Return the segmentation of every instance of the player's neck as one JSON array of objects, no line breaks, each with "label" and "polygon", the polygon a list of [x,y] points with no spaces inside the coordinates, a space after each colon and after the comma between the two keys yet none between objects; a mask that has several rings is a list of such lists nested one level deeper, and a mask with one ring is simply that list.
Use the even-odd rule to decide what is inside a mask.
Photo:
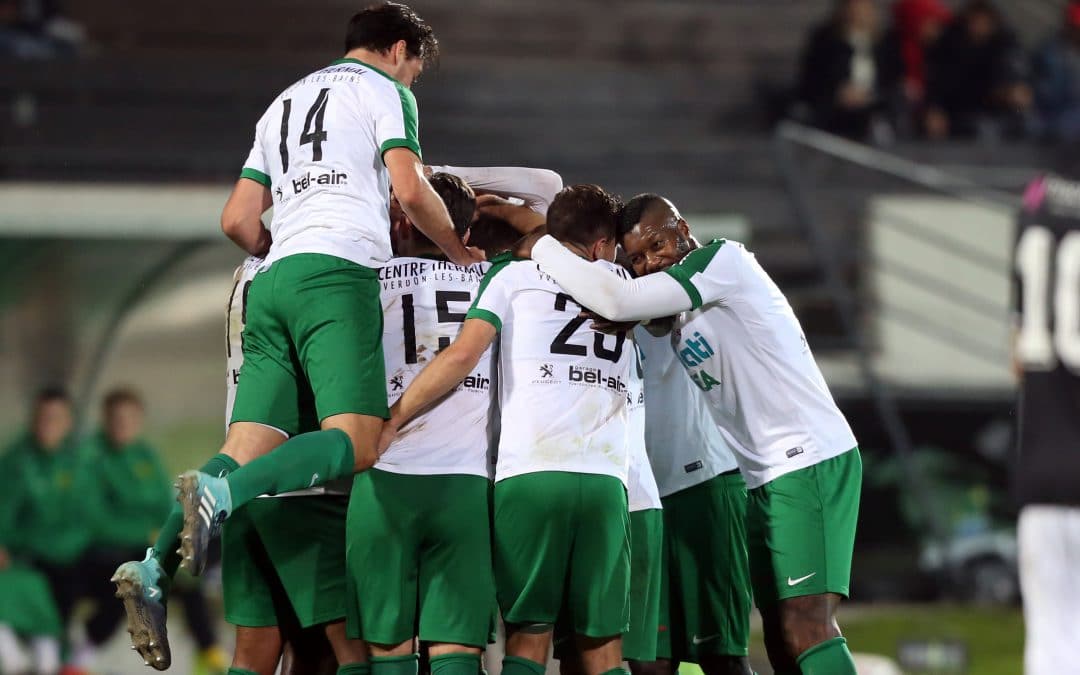
[{"label": "player's neck", "polygon": [[563,245],[574,254],[592,263],[595,259],[590,250],[585,246],[576,242],[566,241],[562,241]]},{"label": "player's neck", "polygon": [[343,58],[354,59],[374,67],[387,74],[391,73],[394,69],[394,64],[385,54],[361,48],[356,48],[347,52]]}]

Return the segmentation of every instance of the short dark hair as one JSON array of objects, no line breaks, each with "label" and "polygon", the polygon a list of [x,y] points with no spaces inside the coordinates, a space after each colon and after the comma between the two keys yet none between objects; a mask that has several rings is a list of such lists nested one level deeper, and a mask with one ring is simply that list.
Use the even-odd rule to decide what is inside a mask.
[{"label": "short dark hair", "polygon": [[345,52],[360,48],[378,52],[385,52],[401,39],[406,42],[408,54],[423,59],[425,63],[433,63],[438,59],[439,45],[432,28],[407,5],[394,2],[385,2],[370,6],[352,16],[349,22],[345,40]]},{"label": "short dark hair", "polygon": [[618,215],[621,208],[621,202],[618,197],[610,194],[598,185],[590,184],[582,184],[564,188],[555,197],[547,212],[547,230],[554,237],[562,241],[568,241],[584,245],[590,245],[603,238],[612,238],[616,235]]},{"label": "short dark hair", "polygon": [[35,407],[48,402],[61,402],[71,404],[72,400],[70,395],[65,387],[57,385],[50,385],[39,390],[34,399],[34,403]]},{"label": "short dark hair", "polygon": [[647,211],[662,205],[666,207],[667,203],[663,197],[654,193],[642,193],[632,198],[621,210],[619,216],[618,235],[620,239],[632,230],[642,219]]},{"label": "short dark hair", "polygon": [[145,407],[141,396],[136,390],[126,387],[118,387],[107,392],[103,399],[103,407],[106,413],[123,404],[133,404],[141,409]]},{"label": "short dark hair", "polygon": [[458,176],[447,173],[439,172],[433,174],[428,180],[447,208],[456,233],[461,239],[469,229],[476,209],[476,195],[472,188]]},{"label": "short dark hair", "polygon": [[493,215],[481,213],[469,229],[469,245],[478,247],[484,250],[489,259],[500,253],[511,249],[521,236],[506,220]]}]

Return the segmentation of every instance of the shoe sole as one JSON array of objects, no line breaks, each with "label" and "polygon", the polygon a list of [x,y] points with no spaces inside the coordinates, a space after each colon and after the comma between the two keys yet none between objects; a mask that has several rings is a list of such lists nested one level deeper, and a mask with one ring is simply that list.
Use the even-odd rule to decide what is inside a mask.
[{"label": "shoe sole", "polygon": [[128,629],[133,647],[144,660],[144,664],[160,671],[168,669],[171,664],[171,655],[163,615],[160,627],[153,617],[160,612],[145,601],[142,581],[136,573],[121,570],[112,579],[117,588],[115,596],[122,601],[128,622]]},{"label": "shoe sole", "polygon": [[195,543],[195,532],[203,525],[198,509],[198,474],[182,474],[176,486],[178,490],[177,499],[183,509],[183,525],[180,537],[180,545],[178,552],[181,558],[180,566],[196,576],[200,576],[205,566],[205,559],[204,552],[197,550]]}]

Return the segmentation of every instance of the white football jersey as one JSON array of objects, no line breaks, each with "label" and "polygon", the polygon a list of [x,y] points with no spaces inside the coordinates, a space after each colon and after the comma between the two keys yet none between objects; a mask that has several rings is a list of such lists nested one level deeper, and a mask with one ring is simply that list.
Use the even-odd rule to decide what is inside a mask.
[{"label": "white football jersey", "polygon": [[[449,345],[459,332],[489,264],[479,263],[466,267],[437,259],[401,257],[379,269],[383,314],[383,344],[386,366],[388,400],[392,405],[409,386],[414,378],[439,351]],[[472,373],[444,398],[401,428],[397,437],[375,466],[379,469],[396,473],[423,475],[463,474],[491,477],[489,414],[492,403],[493,364],[490,347],[483,355]]]},{"label": "white football jersey", "polygon": [[299,80],[276,97],[257,124],[254,144],[240,176],[269,187],[273,196],[273,215],[270,227],[273,242],[266,263],[299,253],[319,253],[340,257],[371,268],[391,259],[389,232],[389,179],[382,155],[391,148],[406,147],[419,154],[417,105],[410,90],[380,70],[354,59],[341,59]]},{"label": "white football jersey", "polygon": [[[243,331],[246,320],[246,308],[249,288],[256,275],[263,266],[263,259],[249,255],[234,273],[234,282],[226,309],[226,352],[227,360],[226,399],[226,412],[225,417],[226,433],[230,422],[243,363]],[[351,489],[351,479],[340,479],[324,485],[275,495],[261,495],[260,498],[324,495],[348,495]]]},{"label": "white football jersey", "polygon": [[630,512],[662,508],[656,479],[647,453],[645,440],[646,418],[646,409],[645,386],[640,359],[636,356],[630,369],[627,390],[629,462],[627,493]]},{"label": "white football jersey", "polygon": [[719,239],[693,251],[666,272],[679,282],[691,298],[693,309],[678,316],[671,337],[676,355],[712,405],[713,415],[726,439],[736,451],[748,488],[753,489],[780,476],[847,452],[856,446],[856,440],[846,420],[837,407],[812,354],[799,323],[783,294],[742,244]]},{"label": "white football jersey", "polygon": [[655,337],[641,326],[635,329],[635,339],[642,355],[646,396],[645,417],[646,448],[661,496],[665,497],[707,481],[720,474],[736,469],[737,464],[733,451],[719,431],[707,399],[693,383],[683,367],[675,357],[669,336]]},{"label": "white football jersey", "polygon": [[[501,429],[496,466],[496,481],[532,472],[557,471],[610,475],[628,483],[628,422],[627,395],[634,350],[631,335],[606,335],[589,329],[588,320],[578,315],[583,309],[532,261],[514,260],[507,253],[491,259],[493,264],[467,317],[485,320],[499,329],[499,393]],[[614,270],[623,271],[611,263],[596,261]]]}]

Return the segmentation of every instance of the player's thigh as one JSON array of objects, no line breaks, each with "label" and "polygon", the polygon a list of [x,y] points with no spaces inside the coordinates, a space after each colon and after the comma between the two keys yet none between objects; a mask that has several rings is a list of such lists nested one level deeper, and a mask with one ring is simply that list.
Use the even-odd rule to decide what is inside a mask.
[{"label": "player's thigh", "polygon": [[362,638],[370,643],[381,645],[397,645],[415,636],[420,538],[422,526],[415,500],[424,498],[414,492],[413,477],[372,469],[355,477],[348,510],[346,556],[350,584],[349,601],[354,607],[349,612],[349,637]]},{"label": "player's thigh", "polygon": [[347,413],[382,418],[388,417],[382,338],[383,319],[376,271],[336,257],[316,254],[302,254],[285,258],[274,265],[282,266],[279,284],[291,290],[285,320],[300,363],[314,394],[319,419]]},{"label": "player's thigh", "polygon": [[288,607],[287,599],[274,571],[272,563],[262,543],[251,516],[251,511],[258,511],[268,506],[264,500],[256,500],[238,509],[224,524],[221,535],[222,549],[222,560],[221,565],[224,614],[226,621],[236,626],[254,628],[273,627],[279,624],[278,613]]},{"label": "player's thigh", "polygon": [[258,500],[257,509],[251,512],[251,518],[299,625],[303,628],[345,620],[346,523],[347,496],[326,495],[287,497]]},{"label": "player's thigh", "polygon": [[257,275],[253,281],[249,292],[245,317],[246,321],[242,336],[244,360],[241,369],[230,422],[252,422],[267,425],[281,430],[290,435],[298,434],[300,423],[299,415],[302,393],[307,385],[300,368],[287,324],[281,317],[281,298],[275,291],[278,281],[279,271],[276,264],[268,270]]},{"label": "player's thigh", "polygon": [[698,662],[704,654],[743,656],[748,654],[749,622],[752,595],[750,585],[745,522],[747,499],[745,483],[740,475],[736,472],[719,476],[665,498],[667,537],[671,553],[670,573],[677,579],[678,602],[672,604],[679,608],[678,624],[683,627],[676,653],[687,661]]},{"label": "player's thigh", "polygon": [[629,628],[624,632],[622,644],[623,657],[628,660],[651,662],[657,658],[658,631],[660,624],[660,605],[663,547],[663,514],[661,509],[648,509],[630,513],[631,545],[629,607]]},{"label": "player's thigh", "polygon": [[491,559],[490,504],[490,483],[486,477],[466,475],[439,475],[435,476],[413,476],[417,495],[421,494],[426,507],[424,519],[427,523],[420,553],[419,603],[420,607],[419,638],[426,642],[464,645],[480,648],[486,645],[489,633],[491,608],[495,600],[494,576]]},{"label": "player's thigh", "polygon": [[537,472],[504,479],[495,484],[493,501],[494,509],[493,553],[497,600],[505,622],[512,624],[553,624],[558,617],[577,523],[578,475],[564,472]]},{"label": "player's thigh", "polygon": [[754,597],[758,606],[776,603],[787,598],[834,593],[845,597],[849,594],[850,572],[861,490],[862,468],[858,449],[848,452],[806,468],[779,477],[749,492],[747,511],[747,538]]},{"label": "player's thigh", "polygon": [[581,497],[576,511],[577,525],[571,562],[568,596],[568,605],[573,616],[575,633],[592,638],[603,638],[622,634],[628,628],[630,568],[630,527],[626,491],[620,479],[611,476],[590,474],[578,474]]}]

